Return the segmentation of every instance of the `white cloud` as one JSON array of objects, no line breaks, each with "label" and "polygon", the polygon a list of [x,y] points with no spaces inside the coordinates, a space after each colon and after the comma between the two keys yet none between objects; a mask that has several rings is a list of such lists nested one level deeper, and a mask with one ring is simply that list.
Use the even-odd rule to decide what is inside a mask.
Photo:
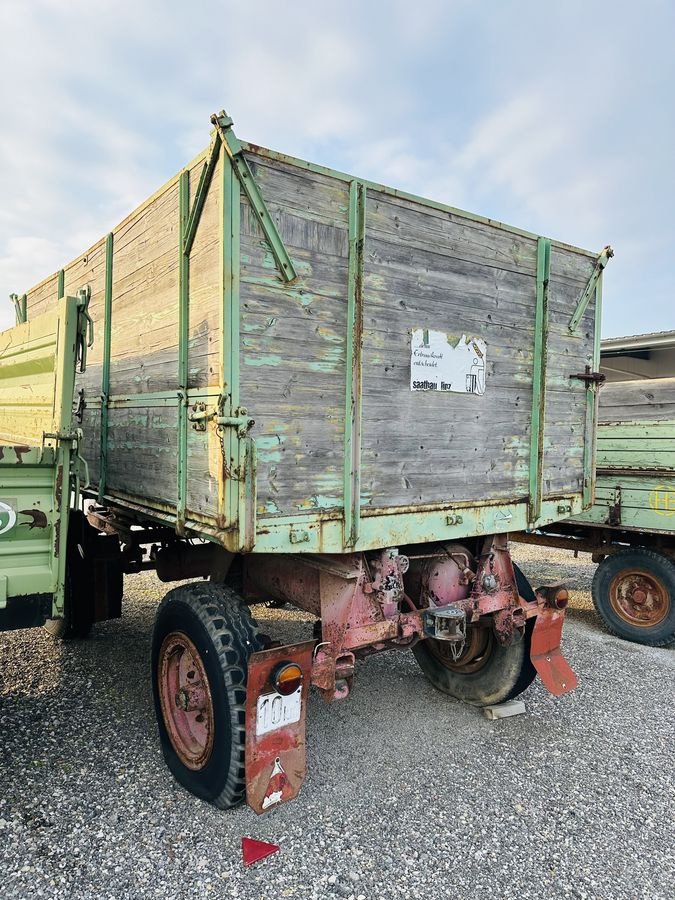
[{"label": "white cloud", "polygon": [[[303,0],[284,5],[263,0],[255,5],[207,0],[189,8],[173,0],[68,0],[5,0],[0,6],[0,47],[4,89],[0,94],[0,172],[3,178],[0,212],[0,328],[11,321],[11,306],[1,295],[27,288],[90,245],[208,143],[209,114],[226,104],[242,137],[579,244],[599,248],[610,239],[618,251],[608,278],[614,300],[607,301],[608,332],[675,327],[673,273],[654,263],[654,244],[672,245],[674,186],[668,179],[675,143],[670,110],[675,69],[669,36],[674,17],[668,3],[658,3],[660,30],[648,31],[647,17],[627,3],[616,3],[600,29],[586,26],[593,18],[582,0],[545,8],[531,0],[485,6],[462,0],[434,0],[325,4]],[[654,301],[638,312],[633,297],[640,289]]]}]

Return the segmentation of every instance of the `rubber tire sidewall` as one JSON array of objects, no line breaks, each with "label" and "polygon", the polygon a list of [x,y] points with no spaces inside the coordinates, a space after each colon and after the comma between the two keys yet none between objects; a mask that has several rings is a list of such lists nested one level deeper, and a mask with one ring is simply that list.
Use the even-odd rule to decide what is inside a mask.
[{"label": "rubber tire sidewall", "polygon": [[[233,755],[233,733],[242,729],[233,726],[232,715],[240,713],[232,707],[245,705],[245,690],[247,670],[247,658],[235,647],[217,648],[203,620],[189,604],[182,599],[181,592],[192,585],[187,585],[169,592],[158,612],[153,634],[151,655],[153,696],[161,746],[166,763],[177,781],[192,794],[224,809],[241,803],[245,796],[244,746],[239,746],[239,753],[234,761],[236,769],[234,783],[232,779]],[[159,695],[158,671],[159,653],[164,639],[175,630],[187,634],[199,653],[207,675],[213,705],[214,725],[214,740],[209,760],[201,770],[192,770],[182,763],[171,742],[163,717]],[[230,657],[236,667],[241,667],[242,675],[239,684],[227,683],[221,660],[222,653],[237,655]],[[231,617],[229,610],[224,605],[217,616],[229,625]],[[218,606],[218,599],[214,593],[213,605]],[[195,587],[204,588],[205,583],[195,583]]]},{"label": "rubber tire sidewall", "polygon": [[[595,608],[603,622],[612,633],[626,640],[652,646],[665,646],[675,641],[675,563],[666,556],[645,548],[630,548],[608,556],[597,566],[592,585],[592,597]],[[609,588],[613,579],[622,571],[628,573],[637,569],[646,569],[652,571],[669,592],[669,609],[665,619],[656,626],[645,628],[635,626],[623,619],[612,607],[609,595]]]},{"label": "rubber tire sidewall", "polygon": [[[526,631],[521,639],[506,648],[494,638],[492,654],[484,666],[474,673],[458,673],[444,667],[427,645],[431,639],[420,641],[412,650],[421,669],[432,684],[441,691],[469,704],[480,707],[498,704],[514,698],[528,687],[537,674],[530,660],[530,644],[534,618],[526,626]],[[534,599],[534,592],[521,571],[514,566],[519,591],[525,600]]]}]

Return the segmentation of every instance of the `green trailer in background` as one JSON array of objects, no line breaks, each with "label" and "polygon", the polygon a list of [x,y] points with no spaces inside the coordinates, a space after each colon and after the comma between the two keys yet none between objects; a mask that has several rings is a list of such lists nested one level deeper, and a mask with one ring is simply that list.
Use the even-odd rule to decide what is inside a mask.
[{"label": "green trailer in background", "polygon": [[601,370],[608,380],[601,390],[597,438],[595,503],[590,509],[567,521],[515,536],[516,540],[590,551],[598,564],[592,591],[594,605],[606,625],[619,637],[660,647],[675,641],[675,331],[602,341]]},{"label": "green trailer in background", "polygon": [[[96,618],[96,604],[91,602],[93,558],[104,555],[109,546],[102,541],[88,542],[82,513],[77,509],[81,478],[86,482],[86,465],[77,452],[81,434],[72,408],[76,368],[85,371],[87,343],[91,341],[91,322],[87,314],[88,292],[84,290],[76,297],[63,297],[51,310],[25,322],[25,305],[17,298],[17,326],[0,334],[0,630],[47,625],[48,629],[59,636],[83,636]],[[107,579],[112,592],[95,597],[99,607],[114,596],[115,577]],[[122,572],[119,568],[117,607],[121,604]],[[115,614],[113,607],[99,610],[100,619]],[[107,571],[107,566],[96,566],[98,582]],[[72,613],[77,605],[81,606],[76,623]],[[73,553],[80,558],[75,566]]]}]

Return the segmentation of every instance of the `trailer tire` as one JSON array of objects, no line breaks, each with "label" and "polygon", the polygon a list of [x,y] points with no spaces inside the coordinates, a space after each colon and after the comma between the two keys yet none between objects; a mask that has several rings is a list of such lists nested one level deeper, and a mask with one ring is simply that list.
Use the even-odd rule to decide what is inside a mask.
[{"label": "trailer tire", "polygon": [[[251,654],[263,647],[257,625],[244,601],[230,588],[223,584],[208,582],[194,582],[169,591],[158,608],[152,639],[152,674],[153,694],[161,747],[166,763],[179,784],[194,795],[224,810],[237,805],[245,798],[246,689],[248,660]],[[199,692],[195,701],[184,699],[183,690],[195,687]]]},{"label": "trailer tire", "polygon": [[[530,658],[531,637],[535,619],[531,618],[527,623],[522,639],[507,646],[502,646],[488,629],[484,629],[486,644],[483,663],[474,670],[470,665],[464,673],[455,665],[443,663],[440,645],[444,642],[429,639],[419,642],[412,650],[421,669],[434,686],[441,691],[462,701],[478,707],[482,707],[506,702],[521,694],[532,682],[537,674]],[[520,569],[514,563],[514,569],[519,594],[528,602],[535,599],[534,591]]]},{"label": "trailer tire", "polygon": [[592,585],[592,599],[599,616],[611,633],[627,640],[657,647],[667,645],[675,641],[675,563],[667,557],[657,552],[644,548],[629,548],[605,557],[596,570]]}]

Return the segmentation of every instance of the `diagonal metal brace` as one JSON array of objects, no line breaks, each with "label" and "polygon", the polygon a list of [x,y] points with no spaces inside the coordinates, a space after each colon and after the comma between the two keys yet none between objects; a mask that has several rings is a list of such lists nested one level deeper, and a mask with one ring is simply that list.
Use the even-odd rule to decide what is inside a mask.
[{"label": "diagonal metal brace", "polygon": [[284,281],[291,282],[297,278],[297,272],[256,183],[251,169],[243,153],[241,144],[232,130],[233,120],[222,110],[221,112],[210,117],[222,145],[230,160],[241,185],[251,205],[253,211],[268,242],[280,273]]},{"label": "diagonal metal brace", "polygon": [[195,193],[193,204],[186,223],[183,244],[183,252],[185,256],[189,256],[196,235],[197,229],[212,178],[219,156],[221,141],[220,136],[216,134],[209,150],[209,155],[203,166]]},{"label": "diagonal metal brace", "polygon": [[568,329],[571,334],[574,334],[580,321],[584,314],[592,297],[601,274],[608,262],[614,255],[613,249],[608,245],[602,251],[596,260],[594,268],[589,280],[580,297],[573,315],[570,320]]}]

